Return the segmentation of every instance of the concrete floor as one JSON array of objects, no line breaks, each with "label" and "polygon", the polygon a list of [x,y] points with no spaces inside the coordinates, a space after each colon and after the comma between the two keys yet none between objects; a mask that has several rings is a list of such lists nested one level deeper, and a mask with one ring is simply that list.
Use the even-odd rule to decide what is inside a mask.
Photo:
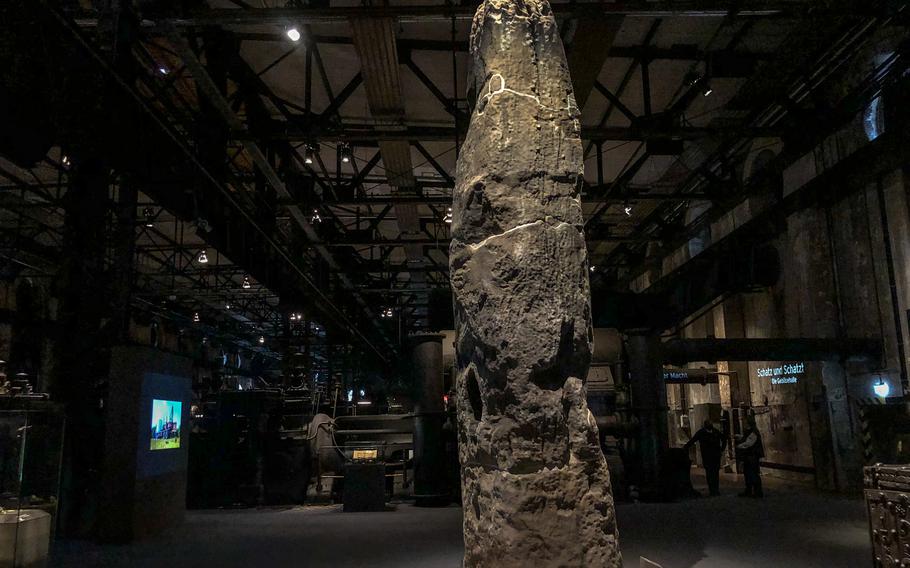
[{"label": "concrete floor", "polygon": [[[217,566],[221,568],[258,566],[308,568],[366,567],[373,568],[459,568],[461,555],[461,508],[423,509],[401,504],[391,513],[344,514],[335,505],[300,508],[190,512],[183,529],[153,540],[125,546],[100,546],[83,542],[58,542],[55,546],[51,567],[180,567]],[[619,504],[618,513],[625,566],[636,567],[641,554],[669,568],[813,567],[838,568],[870,565],[869,545],[862,501],[813,494],[807,491],[770,486],[767,497],[760,501],[735,497],[736,486],[725,485],[722,497],[696,499],[670,504]]]}]

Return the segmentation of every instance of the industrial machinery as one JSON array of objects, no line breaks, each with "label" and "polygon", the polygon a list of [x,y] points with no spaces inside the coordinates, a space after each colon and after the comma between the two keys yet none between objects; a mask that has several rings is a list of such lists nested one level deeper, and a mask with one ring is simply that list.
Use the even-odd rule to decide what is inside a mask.
[{"label": "industrial machinery", "polygon": [[327,481],[331,484],[331,493],[335,499],[340,499],[344,484],[345,468],[348,464],[379,463],[385,465],[386,492],[391,495],[396,489],[403,490],[409,487],[408,470],[412,467],[413,447],[413,417],[409,415],[384,414],[380,415],[340,416],[333,420],[324,415],[315,416],[310,426],[311,453],[315,458],[316,493],[321,494]]},{"label": "industrial machinery", "polygon": [[336,405],[331,396],[319,395],[320,403],[307,391],[266,388],[222,389],[207,400],[194,405],[190,450],[189,503],[191,507],[246,506],[299,503],[306,501],[308,488],[315,482],[314,499],[329,495],[340,502],[343,491],[346,464],[382,464],[385,469],[385,490],[388,495],[408,489],[411,483],[408,470],[413,467],[413,416],[409,414],[341,415],[333,418],[325,412],[355,412],[356,406]]}]

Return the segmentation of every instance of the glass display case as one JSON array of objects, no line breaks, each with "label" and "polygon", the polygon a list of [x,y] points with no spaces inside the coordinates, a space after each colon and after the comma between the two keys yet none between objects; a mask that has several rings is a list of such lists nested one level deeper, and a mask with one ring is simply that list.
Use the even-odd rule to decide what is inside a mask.
[{"label": "glass display case", "polygon": [[56,520],[64,428],[64,417],[59,407],[38,396],[0,397],[0,568],[39,567],[46,565]]}]

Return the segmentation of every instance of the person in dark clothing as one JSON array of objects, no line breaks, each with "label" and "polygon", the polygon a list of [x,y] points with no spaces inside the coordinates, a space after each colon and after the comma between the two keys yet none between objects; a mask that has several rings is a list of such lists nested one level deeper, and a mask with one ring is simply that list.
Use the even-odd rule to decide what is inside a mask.
[{"label": "person in dark clothing", "polygon": [[716,429],[710,420],[706,420],[702,428],[696,432],[686,444],[684,449],[687,449],[697,442],[699,446],[710,494],[714,496],[719,495],[719,474],[721,458],[726,444],[726,440],[720,431]]},{"label": "person in dark clothing", "polygon": [[764,456],[764,452],[761,434],[758,430],[753,416],[749,416],[747,420],[747,427],[744,431],[736,447],[738,459],[742,460],[745,482],[745,491],[738,496],[745,497],[763,498],[763,493],[760,472],[760,461]]}]

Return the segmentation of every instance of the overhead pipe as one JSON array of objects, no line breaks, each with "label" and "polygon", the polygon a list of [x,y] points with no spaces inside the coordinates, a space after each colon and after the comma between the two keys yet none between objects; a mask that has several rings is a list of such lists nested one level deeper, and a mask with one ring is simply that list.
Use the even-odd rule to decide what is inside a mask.
[{"label": "overhead pipe", "polygon": [[881,340],[861,338],[781,338],[763,339],[743,338],[723,339],[709,338],[707,339],[673,339],[662,343],[660,349],[662,360],[667,363],[680,364],[696,361],[804,361],[842,360],[855,361],[878,361],[882,351]]}]

